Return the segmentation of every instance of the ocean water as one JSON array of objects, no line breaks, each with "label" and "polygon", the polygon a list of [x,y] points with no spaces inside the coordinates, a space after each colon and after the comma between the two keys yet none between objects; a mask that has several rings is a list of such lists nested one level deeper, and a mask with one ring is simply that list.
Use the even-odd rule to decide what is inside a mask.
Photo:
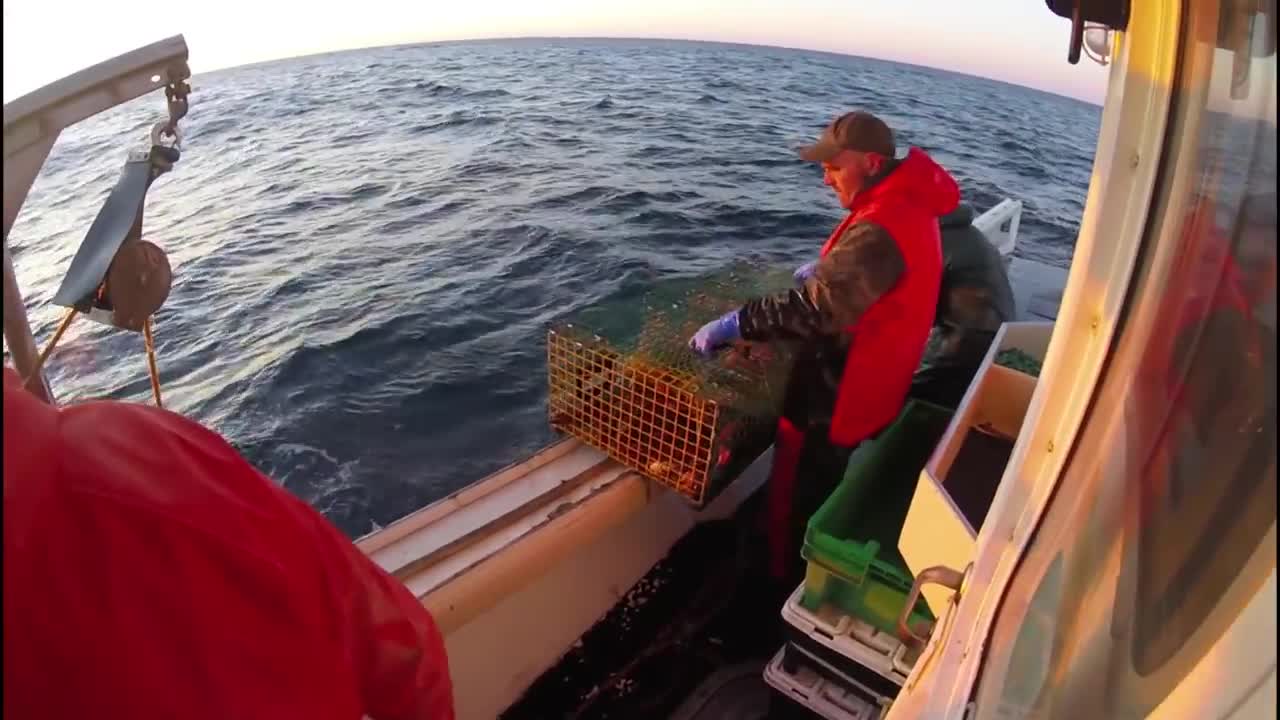
[{"label": "ocean water", "polygon": [[[596,302],[639,291],[663,279],[705,272],[742,258],[799,264],[812,258],[841,214],[817,170],[793,154],[837,112],[860,107],[879,113],[898,131],[899,144],[925,147],[960,180],[966,200],[982,211],[1007,196],[1025,202],[1018,255],[1066,267],[1081,216],[1098,131],[1100,107],[988,80],[867,59],[778,49],[683,42],[528,40],[381,48],[289,60],[196,76],[180,163],[149,192],[144,237],[166,248],[175,271],[175,286],[155,325],[166,406],[220,431],[252,462],[356,536],[388,523],[553,441],[545,419],[545,328],[557,319]],[[40,344],[50,336],[62,310],[48,303],[130,150],[142,148],[148,127],[163,116],[163,96],[153,93],[63,133],[10,236],[11,247]],[[49,378],[63,402],[100,397],[150,401],[141,337],[79,321],[48,363]]]}]

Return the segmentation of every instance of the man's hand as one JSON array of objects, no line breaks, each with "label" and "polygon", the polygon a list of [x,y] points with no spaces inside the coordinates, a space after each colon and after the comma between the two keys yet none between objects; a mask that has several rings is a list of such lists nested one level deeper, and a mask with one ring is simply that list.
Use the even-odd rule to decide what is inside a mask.
[{"label": "man's hand", "polygon": [[739,323],[738,316],[740,312],[736,309],[705,325],[695,333],[688,343],[691,350],[703,357],[708,359],[712,357],[717,350],[734,341],[740,339]]},{"label": "man's hand", "polygon": [[814,260],[801,266],[794,271],[793,276],[797,285],[803,285],[815,272],[818,261]]}]

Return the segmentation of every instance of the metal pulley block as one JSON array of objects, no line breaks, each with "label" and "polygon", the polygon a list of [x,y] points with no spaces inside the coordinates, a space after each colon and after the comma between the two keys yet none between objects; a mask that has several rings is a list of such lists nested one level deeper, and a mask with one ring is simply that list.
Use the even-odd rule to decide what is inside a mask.
[{"label": "metal pulley block", "polygon": [[119,328],[142,332],[147,319],[160,309],[168,296],[172,285],[172,271],[166,253],[155,244],[141,240],[125,242],[117,252],[110,266],[102,289],[103,303],[111,308],[111,324]]},{"label": "metal pulley block", "polygon": [[154,180],[170,170],[180,157],[180,134],[176,127],[162,120],[151,127],[148,137],[149,149],[130,152],[118,181],[89,230],[54,298],[54,302],[86,314],[92,319],[123,329],[142,332],[144,320],[159,309],[168,295],[172,280],[171,268],[164,251],[154,244],[141,239],[146,194]]}]

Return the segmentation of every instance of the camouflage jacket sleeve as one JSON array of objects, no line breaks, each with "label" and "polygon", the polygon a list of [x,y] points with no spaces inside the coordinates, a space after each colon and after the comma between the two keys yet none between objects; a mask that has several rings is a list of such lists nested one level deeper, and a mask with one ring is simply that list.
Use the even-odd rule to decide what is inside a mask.
[{"label": "camouflage jacket sleeve", "polygon": [[743,306],[739,316],[741,336],[746,340],[763,341],[780,339],[805,340],[821,335],[834,335],[844,328],[857,322],[868,308],[895,285],[905,269],[904,260],[894,240],[884,228],[871,223],[858,223],[848,228],[827,255],[818,262],[814,274],[800,288],[750,301]]}]

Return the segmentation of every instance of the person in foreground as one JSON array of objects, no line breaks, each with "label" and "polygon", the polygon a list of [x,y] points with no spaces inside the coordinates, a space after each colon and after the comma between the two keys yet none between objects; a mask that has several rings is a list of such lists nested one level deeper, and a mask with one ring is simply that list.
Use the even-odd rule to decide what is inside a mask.
[{"label": "person in foreground", "polygon": [[893,133],[882,120],[866,112],[849,112],[832,121],[816,143],[801,150],[802,159],[823,164],[824,180],[849,213],[822,247],[818,259],[796,270],[797,287],[780,295],[755,299],[701,328],[690,340],[692,350],[706,356],[737,340],[796,342],[796,357],[776,435],[767,502],[770,573],[785,586],[792,578],[806,523],[841,478],[852,449],[890,424],[900,410],[922,356],[935,314],[941,271],[938,218],[956,209],[960,193],[952,176],[917,147],[898,161]]},{"label": "person in foreground", "polygon": [[453,719],[452,691],[443,641],[431,616],[404,586],[381,570],[321,515],[255,470],[221,437],[178,415],[147,406],[105,400],[56,409],[23,390],[16,372],[3,370],[4,718],[216,718]]},{"label": "person in foreground", "polygon": [[1014,320],[1015,304],[1003,257],[979,229],[973,226],[974,212],[968,205],[962,204],[940,221],[943,268],[935,324],[921,365],[915,374],[908,396],[948,408],[957,407],[1002,324]]}]

